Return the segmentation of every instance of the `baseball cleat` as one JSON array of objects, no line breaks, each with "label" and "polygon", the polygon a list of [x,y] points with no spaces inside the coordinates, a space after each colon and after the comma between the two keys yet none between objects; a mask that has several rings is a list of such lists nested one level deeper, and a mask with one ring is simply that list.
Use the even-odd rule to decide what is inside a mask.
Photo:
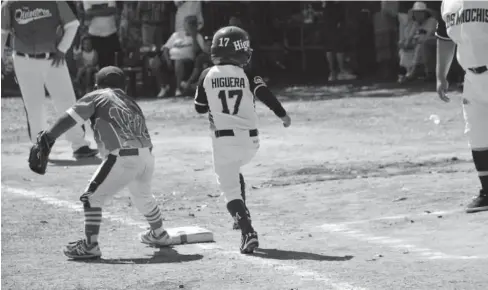
[{"label": "baseball cleat", "polygon": [[93,259],[100,258],[102,254],[99,247],[98,243],[87,245],[85,238],[74,242],[69,243],[63,251],[66,256],[72,259]]},{"label": "baseball cleat", "polygon": [[488,211],[488,195],[485,191],[481,190],[479,196],[475,197],[470,204],[467,205],[466,212],[469,213],[473,213],[483,211]]},{"label": "baseball cleat", "polygon": [[87,158],[92,157],[98,154],[98,150],[89,148],[89,146],[83,146],[73,152],[73,157],[74,155],[75,159]]},{"label": "baseball cleat", "polygon": [[153,230],[149,230],[139,234],[139,238],[142,243],[157,247],[166,247],[171,245],[172,244],[172,240],[167,231],[163,231],[162,235],[156,236]]},{"label": "baseball cleat", "polygon": [[255,248],[259,247],[259,244],[257,232],[250,232],[252,233],[242,234],[241,241],[240,252],[243,254],[249,254],[253,253]]}]

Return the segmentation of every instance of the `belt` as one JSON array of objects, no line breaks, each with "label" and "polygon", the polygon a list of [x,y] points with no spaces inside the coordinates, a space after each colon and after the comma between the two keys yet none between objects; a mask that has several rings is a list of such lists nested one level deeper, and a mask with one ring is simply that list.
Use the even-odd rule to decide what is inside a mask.
[{"label": "belt", "polygon": [[[119,149],[118,156],[124,157],[127,156],[138,156],[139,154],[139,149],[146,149],[144,148],[131,148],[127,149]],[[152,152],[152,147],[149,148],[150,152]]]},{"label": "belt", "polygon": [[54,55],[54,53],[48,53],[32,54],[28,54],[19,52],[15,52],[16,55],[29,58],[38,59],[51,59]]},{"label": "belt", "polygon": [[472,68],[468,68],[468,70],[476,74],[481,74],[487,71],[488,71],[488,68],[485,64],[484,66],[481,66]]},{"label": "belt", "polygon": [[[230,136],[235,136],[235,134],[233,130],[227,129],[229,130],[216,130],[215,133],[216,138]],[[258,130],[256,129],[251,129],[253,130],[249,130],[249,135],[250,137],[254,137],[258,136]]]}]

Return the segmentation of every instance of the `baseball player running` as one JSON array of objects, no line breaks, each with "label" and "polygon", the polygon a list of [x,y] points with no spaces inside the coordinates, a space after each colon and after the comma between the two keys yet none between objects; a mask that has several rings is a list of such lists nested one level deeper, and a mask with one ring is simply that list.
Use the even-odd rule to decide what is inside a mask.
[{"label": "baseball player running", "polygon": [[[14,70],[22,94],[28,122],[28,133],[31,141],[35,142],[37,133],[47,127],[44,104],[45,98],[44,85],[49,92],[58,112],[64,111],[74,104],[76,100],[75,95],[65,59],[65,53],[70,47],[78,29],[79,23],[66,1],[4,1],[1,6],[2,54],[8,35],[12,36]],[[80,125],[67,132],[66,137],[71,143],[75,158],[95,156],[99,151],[89,148],[89,143],[84,138],[84,131]]]},{"label": "baseball player running", "polygon": [[457,60],[466,72],[464,85],[463,100],[463,108],[466,127],[465,131],[468,136],[474,162],[481,184],[480,192],[467,207],[466,212],[470,213],[488,210],[488,97],[488,1],[443,0],[441,7],[442,21],[439,22],[436,34],[438,38],[437,43],[437,91],[440,99],[446,102],[451,101],[446,93],[448,89],[447,75],[457,46]]},{"label": "baseball player running", "polygon": [[110,66],[101,69],[96,76],[96,90],[86,95],[60,117],[50,129],[42,133],[40,139],[47,139],[49,144],[53,144],[56,139],[71,128],[90,119],[96,142],[101,150],[104,160],[92,178],[85,191],[80,198],[83,204],[85,219],[85,232],[86,238],[70,244],[64,249],[64,253],[68,258],[79,259],[99,258],[101,254],[98,242],[98,238],[102,216],[102,207],[106,199],[112,196],[124,188],[128,187],[135,205],[145,216],[150,226],[150,230],[141,233],[139,237],[141,242],[155,246],[167,246],[171,244],[171,239],[163,227],[162,215],[154,197],[151,193],[151,185],[155,161],[152,152],[152,144],[143,113],[135,101],[124,92],[126,86],[123,72],[119,68]]},{"label": "baseball player running", "polygon": [[249,211],[245,203],[245,180],[239,169],[244,165],[250,162],[257,152],[259,145],[257,125],[258,118],[255,109],[255,97],[259,98],[267,106],[282,120],[285,127],[290,126],[291,120],[287,113],[280,103],[267,87],[262,78],[245,72],[242,68],[249,62],[252,53],[248,33],[242,29],[234,26],[230,26],[219,29],[214,35],[211,48],[211,56],[214,66],[206,69],[201,73],[198,83],[195,99],[195,109],[199,114],[209,113],[210,126],[212,130],[213,162],[218,183],[227,200],[227,209],[236,222],[235,228],[240,228],[242,236],[240,248],[242,254],[252,253],[259,245],[257,233],[252,226]]}]

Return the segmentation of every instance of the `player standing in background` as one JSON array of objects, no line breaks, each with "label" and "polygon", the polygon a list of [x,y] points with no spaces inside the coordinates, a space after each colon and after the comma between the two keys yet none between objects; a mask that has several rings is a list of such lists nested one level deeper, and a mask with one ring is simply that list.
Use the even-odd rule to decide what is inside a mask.
[{"label": "player standing in background", "polygon": [[457,60],[466,72],[463,96],[463,108],[466,127],[465,131],[468,136],[474,162],[481,184],[480,194],[467,206],[466,212],[470,213],[488,210],[488,74],[488,1],[443,0],[441,8],[442,21],[439,22],[436,34],[438,38],[437,43],[437,91],[440,98],[446,102],[451,101],[446,93],[448,89],[447,75],[457,46]]},{"label": "player standing in background", "polygon": [[104,67],[96,75],[96,90],[86,95],[82,98],[62,116],[55,123],[50,129],[42,133],[52,145],[58,137],[71,128],[90,119],[96,142],[101,150],[104,160],[94,175],[84,193],[79,199],[83,202],[85,219],[85,232],[86,238],[69,244],[64,251],[65,256],[75,259],[87,259],[100,257],[101,253],[98,243],[98,238],[102,217],[102,207],[106,199],[114,195],[124,188],[128,187],[135,205],[145,216],[151,229],[140,234],[140,239],[143,243],[155,246],[167,246],[171,244],[171,239],[164,229],[161,211],[154,197],[151,193],[151,186],[154,169],[154,157],[152,153],[152,144],[143,112],[134,100],[124,92],[126,86],[124,73],[118,67]]},{"label": "player standing in background", "polygon": [[213,161],[218,183],[227,200],[227,209],[236,222],[235,228],[240,229],[242,237],[240,248],[242,254],[252,253],[259,245],[257,233],[252,226],[249,210],[246,205],[244,176],[240,173],[240,168],[250,162],[257,152],[259,145],[257,125],[258,119],[255,109],[255,97],[259,98],[268,107],[282,120],[285,127],[290,126],[291,120],[284,108],[268,88],[261,77],[251,75],[242,69],[250,60],[252,53],[248,33],[242,29],[234,26],[229,26],[220,29],[214,35],[211,48],[211,56],[214,66],[204,70],[199,79],[195,99],[195,109],[199,114],[209,113],[210,126],[212,131]]},{"label": "player standing in background", "polygon": [[[45,85],[48,90],[58,112],[64,111],[75,103],[76,99],[72,83],[65,60],[65,53],[69,49],[76,34],[79,22],[65,1],[3,1],[2,6],[2,17],[1,21],[2,37],[2,44],[1,48],[2,56],[8,35],[12,35],[13,60],[15,73],[22,95],[27,116],[29,136],[32,142],[36,142],[36,134],[47,127],[44,104],[45,100]],[[81,124],[66,133],[66,137],[71,143],[75,158],[90,157],[96,155],[99,151],[89,148],[89,142],[84,139],[85,134]],[[59,34],[62,30],[62,36],[59,42]]]}]

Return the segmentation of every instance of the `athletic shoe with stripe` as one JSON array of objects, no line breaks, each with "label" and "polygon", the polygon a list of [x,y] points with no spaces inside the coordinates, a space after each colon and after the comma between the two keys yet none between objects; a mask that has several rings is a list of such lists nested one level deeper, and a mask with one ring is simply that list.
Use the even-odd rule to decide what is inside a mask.
[{"label": "athletic shoe with stripe", "polygon": [[249,254],[253,253],[255,248],[259,247],[258,235],[257,232],[250,232],[252,233],[242,234],[241,238],[241,242],[240,251],[243,254]]},{"label": "athletic shoe with stripe", "polygon": [[469,213],[473,213],[483,211],[488,211],[488,193],[483,190],[481,190],[479,196],[475,197],[470,204],[467,205],[466,212]]},{"label": "athletic shoe with stripe", "polygon": [[69,243],[63,251],[66,256],[72,259],[95,259],[101,257],[102,254],[98,243],[94,243],[89,245],[87,244],[85,238],[74,242]]},{"label": "athletic shoe with stripe", "polygon": [[166,247],[171,245],[172,244],[172,240],[167,231],[164,231],[158,236],[157,237],[152,229],[146,231],[139,234],[139,238],[142,243],[157,247]]}]

